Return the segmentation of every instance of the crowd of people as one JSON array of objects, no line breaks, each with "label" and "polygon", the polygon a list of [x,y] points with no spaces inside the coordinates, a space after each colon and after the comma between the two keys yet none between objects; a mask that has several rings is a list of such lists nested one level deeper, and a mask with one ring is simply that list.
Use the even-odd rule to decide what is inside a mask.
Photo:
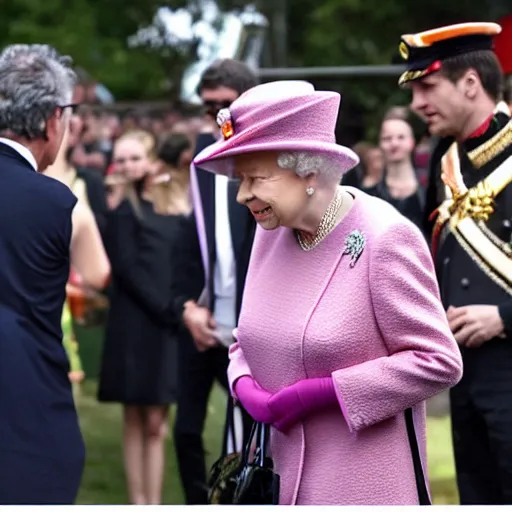
[{"label": "crowd of people", "polygon": [[[123,404],[123,459],[130,504],[160,504],[163,484],[165,443],[169,441],[169,405],[178,405],[172,436],[187,505],[207,504],[209,489],[202,437],[210,392],[215,381],[227,391],[223,454],[244,450],[255,422],[271,426],[270,455],[280,479],[279,503],[306,505],[397,505],[430,503],[426,473],[426,400],[450,388],[455,459],[461,504],[504,504],[512,502],[511,460],[508,361],[512,328],[512,283],[510,186],[512,180],[510,111],[501,101],[503,77],[491,43],[500,26],[485,23],[454,26],[402,37],[400,47],[407,68],[399,83],[412,91],[411,108],[392,107],[382,119],[377,142],[345,147],[335,141],[340,96],[299,80],[259,84],[255,72],[239,60],[216,60],[203,74],[197,90],[204,113],[185,118],[173,112],[139,116],[78,110],[72,99],[76,78],[69,60],[46,45],[13,45],[0,54],[0,235],[0,405],[0,503],[65,504],[75,501],[84,465],[85,451],[71,389],[84,378],[72,322],[84,321],[92,309],[108,305],[97,400]],[[414,134],[410,115],[423,118],[426,131]]]}]

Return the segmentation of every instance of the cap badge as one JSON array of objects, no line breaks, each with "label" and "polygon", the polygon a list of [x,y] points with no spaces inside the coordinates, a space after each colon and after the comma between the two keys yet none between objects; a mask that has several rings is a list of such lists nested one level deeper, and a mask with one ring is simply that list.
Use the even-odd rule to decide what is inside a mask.
[{"label": "cap badge", "polygon": [[399,51],[401,56],[404,60],[408,60],[409,56],[409,50],[405,42],[403,41],[402,41],[399,46]]}]

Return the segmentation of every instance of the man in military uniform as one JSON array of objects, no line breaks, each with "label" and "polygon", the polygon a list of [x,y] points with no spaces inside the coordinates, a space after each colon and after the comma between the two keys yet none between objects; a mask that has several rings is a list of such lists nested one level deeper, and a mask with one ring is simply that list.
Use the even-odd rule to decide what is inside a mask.
[{"label": "man in military uniform", "polygon": [[427,194],[427,232],[431,233],[431,242],[442,298],[450,325],[463,355],[464,377],[450,392],[454,450],[458,485],[461,504],[512,504],[512,148],[512,123],[506,109],[498,108],[503,89],[503,74],[493,49],[493,38],[501,29],[495,23],[466,23],[402,36],[400,52],[406,64],[406,70],[399,80],[401,86],[410,88],[412,92],[411,108],[425,120],[432,135],[440,138],[432,156],[430,182]]}]

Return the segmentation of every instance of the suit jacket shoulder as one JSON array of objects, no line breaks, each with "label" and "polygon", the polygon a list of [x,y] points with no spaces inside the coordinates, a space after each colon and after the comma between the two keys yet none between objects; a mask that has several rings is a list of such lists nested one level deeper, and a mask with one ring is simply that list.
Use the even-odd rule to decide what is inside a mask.
[{"label": "suit jacket shoulder", "polygon": [[14,159],[0,152],[0,218],[0,225],[5,236],[10,233],[19,240],[25,232],[36,240],[41,237],[47,237],[57,243],[62,250],[68,251],[71,238],[72,225],[71,220],[72,211],[77,201],[76,197],[67,186],[57,180],[34,171],[28,163],[20,159]]}]

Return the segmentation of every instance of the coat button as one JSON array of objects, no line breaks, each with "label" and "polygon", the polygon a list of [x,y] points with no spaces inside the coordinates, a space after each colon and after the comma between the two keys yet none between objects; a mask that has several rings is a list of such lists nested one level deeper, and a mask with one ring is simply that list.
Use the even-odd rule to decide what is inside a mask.
[{"label": "coat button", "polygon": [[463,278],[461,281],[461,286],[466,289],[469,287],[470,283],[469,279],[467,278]]},{"label": "coat button", "polygon": [[510,220],[508,219],[504,219],[502,223],[503,227],[508,230],[511,230],[512,226],[512,224]]},{"label": "coat button", "polygon": [[451,258],[448,257],[444,258],[443,263],[443,265],[448,265],[450,261],[450,259]]}]

